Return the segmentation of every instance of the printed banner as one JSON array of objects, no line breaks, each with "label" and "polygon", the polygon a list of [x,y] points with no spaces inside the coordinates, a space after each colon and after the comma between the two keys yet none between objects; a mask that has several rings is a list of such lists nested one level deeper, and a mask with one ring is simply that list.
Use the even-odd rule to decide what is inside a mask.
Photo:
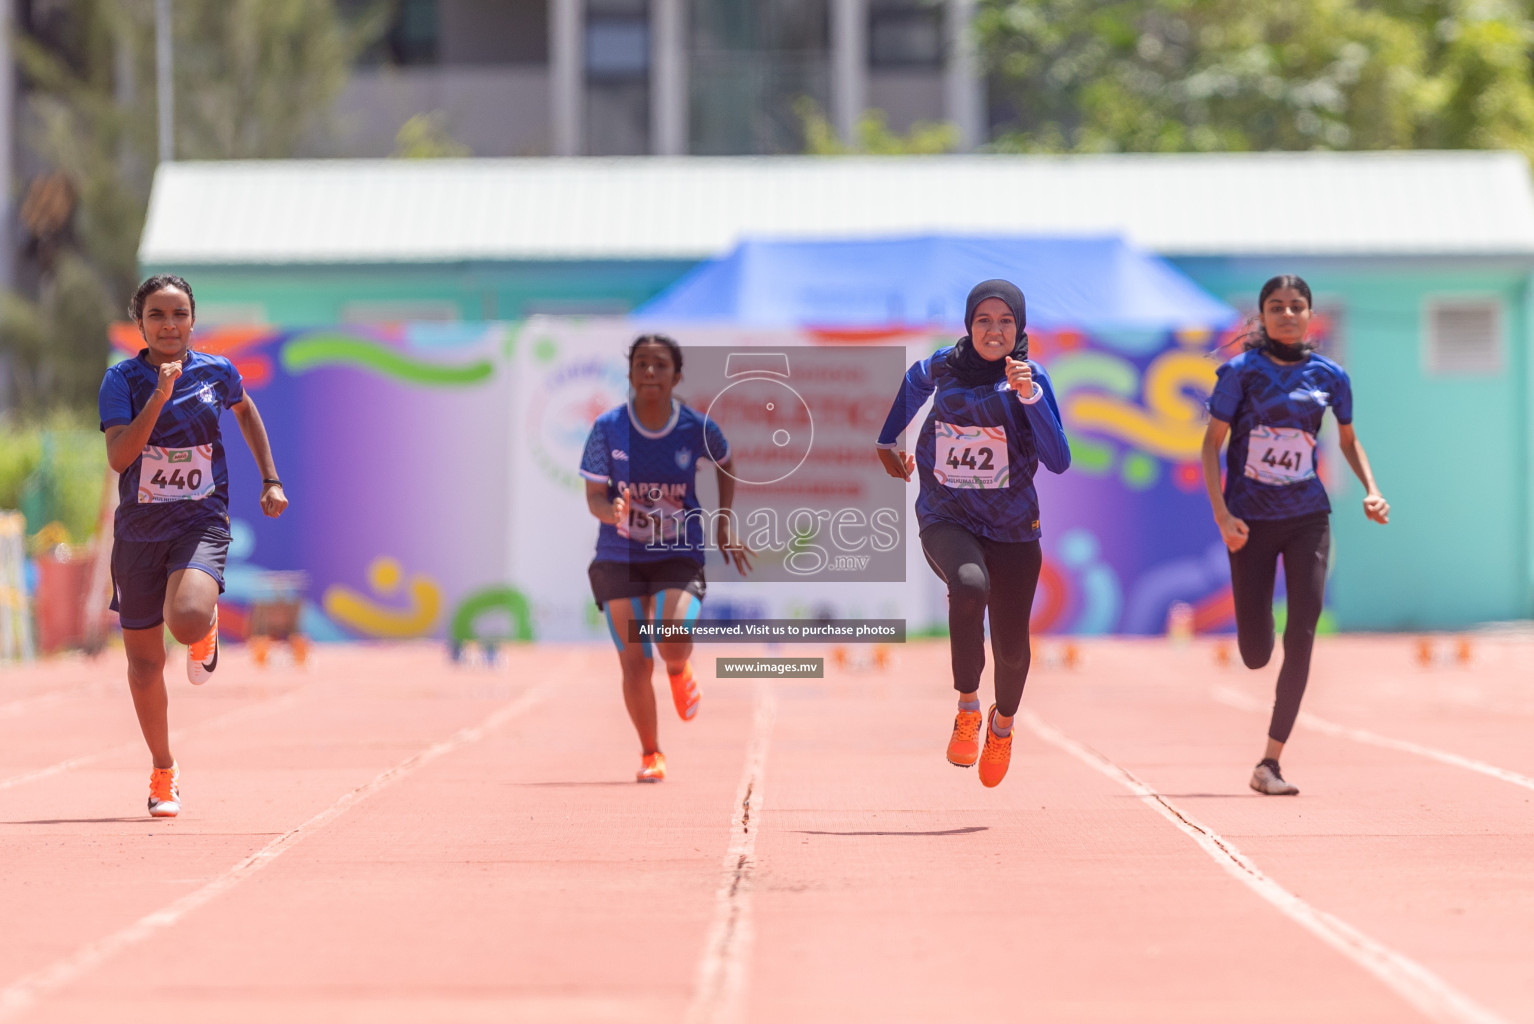
[{"label": "printed banner", "polygon": [[[683,344],[686,363],[677,394],[698,409],[714,409],[738,458],[737,511],[761,516],[759,572],[743,579],[709,552],[707,618],[905,619],[911,636],[944,628],[947,598],[921,553],[911,508],[916,486],[884,475],[872,446],[907,365],[953,339],[935,334],[679,327],[619,320],[537,317],[525,322],[291,329],[218,327],[199,334],[199,348],[233,359],[267,426],[292,507],[280,520],[266,520],[256,507],[261,483],[232,418],[225,420],[234,540],[228,573],[227,626],[237,636],[248,608],[305,573],[302,628],[315,639],[415,637],[574,640],[607,637],[586,578],[598,525],[586,508],[578,462],[592,422],[627,396],[625,351],[640,330],[668,332]],[[1169,336],[1088,336],[1067,331],[1031,334],[1032,353],[1051,373],[1073,450],[1073,466],[1062,476],[1039,472],[1045,560],[1033,621],[1040,631],[1079,634],[1163,632],[1173,603],[1190,604],[1199,631],[1230,628],[1229,566],[1204,496],[1199,457],[1207,397],[1220,356],[1209,333],[1192,330]],[[945,433],[955,472],[970,487],[1005,487],[1005,470],[984,466],[985,438]],[[120,356],[135,354],[143,345],[130,325],[117,325],[112,340]],[[868,525],[887,508],[899,514],[888,545]],[[713,469],[705,467],[697,479],[705,510],[717,500]],[[743,355],[782,357],[786,370],[739,358]],[[1322,442],[1323,480],[1335,461]],[[925,409],[907,431],[911,450]]]}]

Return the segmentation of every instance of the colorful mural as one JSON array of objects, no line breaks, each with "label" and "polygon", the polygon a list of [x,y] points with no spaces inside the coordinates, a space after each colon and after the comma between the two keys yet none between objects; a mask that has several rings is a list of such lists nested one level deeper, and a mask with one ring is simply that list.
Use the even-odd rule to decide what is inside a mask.
[{"label": "colorful mural", "polygon": [[[455,641],[599,638],[606,633],[590,604],[584,573],[595,533],[575,470],[589,424],[626,394],[621,352],[640,326],[627,321],[536,318],[522,324],[428,324],[359,328],[215,328],[198,333],[198,347],[233,359],[267,424],[292,507],[278,522],[258,515],[259,475],[238,441],[229,445],[233,530],[227,600],[236,629],[275,571],[302,570],[308,580],[302,627],[315,639],[437,637]],[[1040,631],[1077,634],[1162,633],[1172,603],[1191,604],[1199,631],[1230,628],[1229,569],[1203,493],[1199,453],[1220,341],[1205,331],[1112,337],[1060,331],[1032,333],[1032,352],[1052,376],[1072,443],[1073,467],[1064,476],[1041,475],[1046,558],[1033,620]],[[906,584],[737,581],[712,573],[706,614],[904,617],[915,635],[945,619],[942,587],[922,561],[913,530],[906,541]],[[687,345],[898,345],[907,364],[950,340],[932,335],[876,331],[798,332],[686,327],[673,332]],[[118,325],[112,343],[122,357],[142,347],[131,326]],[[880,419],[900,382],[893,378],[872,402]],[[1323,480],[1334,457],[1323,449]]]}]

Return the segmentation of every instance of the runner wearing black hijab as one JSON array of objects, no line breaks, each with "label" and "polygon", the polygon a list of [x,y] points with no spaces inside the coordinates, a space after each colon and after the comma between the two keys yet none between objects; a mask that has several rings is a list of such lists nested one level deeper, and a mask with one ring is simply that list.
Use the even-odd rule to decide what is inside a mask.
[{"label": "runner wearing black hijab", "polygon": [[[1040,461],[1054,473],[1064,472],[1070,464],[1070,451],[1048,374],[1028,357],[1025,297],[1013,283],[995,278],[974,287],[965,306],[966,337],[911,366],[878,440],[879,456],[889,474],[909,480],[915,470],[920,486],[916,507],[924,554],[948,589],[951,658],[959,706],[947,752],[949,762],[965,768],[979,763],[980,782],[992,788],[1004,779],[1010,760],[1012,726],[1030,667],[1029,616],[1042,562],[1039,504],[1033,481]],[[980,746],[979,682],[985,663],[984,627],[989,610],[996,701],[990,709],[983,752]],[[935,396],[933,408],[920,430],[915,456],[897,448],[899,437],[929,396]]]}]

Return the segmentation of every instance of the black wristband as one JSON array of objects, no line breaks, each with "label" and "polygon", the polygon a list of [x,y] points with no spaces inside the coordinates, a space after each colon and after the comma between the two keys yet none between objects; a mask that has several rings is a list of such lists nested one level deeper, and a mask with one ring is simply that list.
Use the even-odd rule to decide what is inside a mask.
[{"label": "black wristband", "polygon": [[263,484],[274,484],[279,486],[283,485],[281,479],[266,478],[263,480]]}]

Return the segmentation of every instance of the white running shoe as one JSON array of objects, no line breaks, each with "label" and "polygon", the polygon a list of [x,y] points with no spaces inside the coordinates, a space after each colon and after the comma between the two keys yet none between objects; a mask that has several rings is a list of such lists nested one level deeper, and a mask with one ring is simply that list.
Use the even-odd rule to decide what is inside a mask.
[{"label": "white running shoe", "polygon": [[179,766],[175,764],[169,769],[152,769],[148,802],[148,812],[153,817],[174,817],[179,814],[180,806],[179,783]]},{"label": "white running shoe", "polygon": [[187,671],[189,680],[192,684],[200,685],[210,678],[217,666],[219,645],[218,638],[218,611],[215,605],[213,620],[208,633],[201,639],[188,647]]},{"label": "white running shoe", "polygon": [[1297,795],[1299,791],[1297,787],[1283,779],[1278,762],[1272,759],[1264,759],[1255,767],[1250,783],[1251,789],[1266,795]]}]

